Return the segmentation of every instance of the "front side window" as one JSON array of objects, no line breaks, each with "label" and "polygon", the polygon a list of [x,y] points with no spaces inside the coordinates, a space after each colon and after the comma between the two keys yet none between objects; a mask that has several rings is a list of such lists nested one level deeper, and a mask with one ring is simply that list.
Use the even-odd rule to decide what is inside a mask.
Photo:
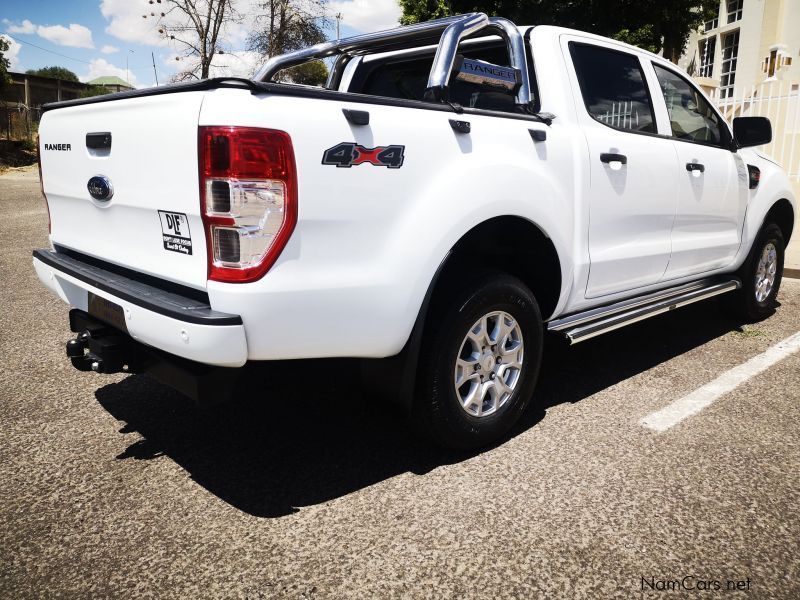
[{"label": "front side window", "polygon": [[575,67],[583,99],[588,112],[593,118],[610,127],[637,132],[656,133],[652,105],[639,60],[635,55],[592,45],[570,42],[570,51]]},{"label": "front side window", "polygon": [[727,0],[727,23],[731,23],[739,20],[742,18],[743,10],[743,0]]},{"label": "front side window", "polygon": [[700,92],[679,75],[658,65],[654,65],[655,70],[666,104],[673,136],[686,140],[711,144],[720,144],[722,140],[722,124],[720,118]]}]

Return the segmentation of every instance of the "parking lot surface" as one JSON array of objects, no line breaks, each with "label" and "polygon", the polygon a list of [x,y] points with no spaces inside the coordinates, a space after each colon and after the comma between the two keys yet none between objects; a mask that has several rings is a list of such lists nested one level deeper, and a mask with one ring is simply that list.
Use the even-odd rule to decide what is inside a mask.
[{"label": "parking lot surface", "polygon": [[495,598],[727,597],[800,598],[800,354],[791,351],[661,432],[646,426],[647,416],[684,399],[800,331],[800,281],[784,280],[778,312],[763,323],[743,326],[722,316],[714,301],[691,306],[570,348],[548,338],[541,380],[532,406],[509,440],[487,451],[464,455],[434,450],[412,436],[398,415],[360,395],[352,363],[287,363],[254,375],[233,405],[204,413],[172,391],[141,376],[102,376],[74,371],[66,359],[67,307],[40,286],[31,267],[31,248],[47,246],[47,216],[34,171],[0,176],[0,306],[0,597],[346,597]]}]

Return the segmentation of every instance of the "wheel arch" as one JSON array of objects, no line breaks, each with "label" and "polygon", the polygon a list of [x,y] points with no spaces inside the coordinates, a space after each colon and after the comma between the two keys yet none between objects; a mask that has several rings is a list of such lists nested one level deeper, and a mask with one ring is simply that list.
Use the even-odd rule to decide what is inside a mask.
[{"label": "wheel arch", "polygon": [[784,238],[785,243],[788,244],[792,236],[795,218],[793,206],[787,198],[781,198],[772,205],[765,216],[764,223],[774,223],[780,228]]},{"label": "wheel arch", "polygon": [[502,215],[485,220],[471,228],[452,247],[431,284],[431,300],[435,301],[460,287],[459,280],[466,274],[480,270],[500,270],[518,278],[532,290],[544,318],[550,317],[557,305],[562,291],[562,276],[561,263],[556,248],[551,239],[538,225],[523,217],[512,215]]},{"label": "wheel arch", "polygon": [[[545,320],[556,309],[562,292],[562,266],[555,244],[542,228],[530,220],[516,215],[502,215],[489,218],[475,225],[461,236],[443,258],[429,284],[408,340],[400,353],[386,359],[362,359],[362,380],[366,387],[406,409],[410,408],[413,401],[420,350],[425,333],[430,330],[429,316],[446,305],[447,298],[463,288],[463,276],[474,270],[498,269],[517,277],[531,289]],[[505,267],[494,262],[505,260]]]}]

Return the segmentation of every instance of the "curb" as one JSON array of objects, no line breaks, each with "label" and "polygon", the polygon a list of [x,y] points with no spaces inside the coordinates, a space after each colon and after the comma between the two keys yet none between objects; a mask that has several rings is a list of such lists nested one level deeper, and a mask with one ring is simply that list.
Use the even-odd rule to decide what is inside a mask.
[{"label": "curb", "polygon": [[788,268],[784,268],[784,274],[783,272],[784,277],[786,277],[794,279],[800,279],[800,269]]}]

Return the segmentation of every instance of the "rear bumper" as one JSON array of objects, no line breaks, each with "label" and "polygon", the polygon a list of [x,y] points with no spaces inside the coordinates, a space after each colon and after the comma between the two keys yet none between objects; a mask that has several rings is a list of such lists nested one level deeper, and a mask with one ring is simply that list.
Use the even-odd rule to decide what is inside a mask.
[{"label": "rear bumper", "polygon": [[213,310],[198,294],[182,294],[180,288],[161,286],[154,280],[135,279],[117,270],[113,271],[73,253],[36,249],[33,254],[33,264],[39,278],[44,284],[71,306],[88,312],[88,296],[90,292],[122,307],[128,333],[135,341],[186,359],[204,364],[237,368],[245,364],[248,354],[245,329],[239,316]]}]

